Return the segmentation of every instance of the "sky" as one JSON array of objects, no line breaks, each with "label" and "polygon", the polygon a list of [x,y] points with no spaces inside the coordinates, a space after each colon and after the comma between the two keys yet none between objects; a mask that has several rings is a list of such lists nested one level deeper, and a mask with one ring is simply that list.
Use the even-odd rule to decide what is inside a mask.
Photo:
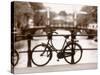
[{"label": "sky", "polygon": [[44,3],[44,6],[49,7],[51,11],[56,11],[54,12],[59,13],[61,11],[66,11],[66,13],[68,13],[79,12],[83,6],[81,5],[76,5],[64,4],[53,4],[49,3],[48,5],[48,3]]}]

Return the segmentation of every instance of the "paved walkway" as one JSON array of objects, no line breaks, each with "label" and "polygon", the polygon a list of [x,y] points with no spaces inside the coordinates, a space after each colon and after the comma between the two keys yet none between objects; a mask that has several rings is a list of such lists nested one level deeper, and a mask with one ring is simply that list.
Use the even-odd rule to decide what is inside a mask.
[{"label": "paved walkway", "polygon": [[21,74],[26,73],[24,74],[31,73],[35,73],[44,72],[48,72],[61,71],[66,71],[79,70],[86,70],[93,69],[97,69],[97,64],[95,63],[88,63],[86,64],[82,64],[70,65],[66,64],[68,65],[59,65],[49,66],[39,67],[25,68],[15,68],[14,73],[17,74]]}]

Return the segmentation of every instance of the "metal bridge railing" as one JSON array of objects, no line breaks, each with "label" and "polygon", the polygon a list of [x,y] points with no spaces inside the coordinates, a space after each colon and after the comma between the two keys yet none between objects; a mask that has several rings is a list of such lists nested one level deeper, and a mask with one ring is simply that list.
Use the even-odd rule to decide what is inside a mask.
[{"label": "metal bridge railing", "polygon": [[[39,27],[30,28],[32,29],[28,29],[27,28],[26,33],[28,30],[29,34],[23,35],[17,35],[16,33],[15,38],[18,37],[20,37],[27,38],[23,40],[27,40],[28,46],[28,51],[19,51],[19,53],[28,53],[28,61],[27,66],[29,67],[33,66],[31,64],[31,57],[30,59],[31,55],[30,57],[31,53],[31,40],[35,40],[31,38],[36,37],[43,37],[48,35],[36,35],[35,33],[35,35],[30,32],[34,32],[40,29],[45,29],[45,26],[40,27],[42,26],[37,26]],[[57,27],[55,26],[54,28],[54,26],[51,28],[58,29],[56,28],[60,29],[58,28],[62,29],[63,28],[67,30],[87,30],[87,28],[83,28],[69,27]],[[82,35],[73,34],[75,35],[73,36],[97,36],[97,34],[90,34],[86,35],[88,34]],[[81,48],[84,50],[97,50],[97,48]],[[66,36],[64,35],[51,35],[54,36]],[[67,36],[71,36],[73,35],[69,35]],[[58,49],[58,51],[59,51],[59,50]]]}]

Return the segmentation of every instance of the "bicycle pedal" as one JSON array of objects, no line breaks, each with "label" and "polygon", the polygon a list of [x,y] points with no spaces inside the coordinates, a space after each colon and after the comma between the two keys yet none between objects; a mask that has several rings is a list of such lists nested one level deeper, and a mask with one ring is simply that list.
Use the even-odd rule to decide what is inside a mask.
[{"label": "bicycle pedal", "polygon": [[59,59],[56,60],[59,62]]},{"label": "bicycle pedal", "polygon": [[42,56],[43,56],[43,54],[39,55]]}]

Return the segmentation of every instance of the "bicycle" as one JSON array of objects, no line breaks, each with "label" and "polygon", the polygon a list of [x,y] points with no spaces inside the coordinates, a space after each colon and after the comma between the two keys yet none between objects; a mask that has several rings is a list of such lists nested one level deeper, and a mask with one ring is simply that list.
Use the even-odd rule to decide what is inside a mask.
[{"label": "bicycle", "polygon": [[11,50],[11,64],[12,66],[16,66],[18,63],[19,59],[19,55],[17,51],[15,50]]},{"label": "bicycle", "polygon": [[[18,64],[19,60],[19,53],[21,53],[17,51],[14,45],[16,44],[13,42],[11,44],[11,65],[14,67]],[[16,35],[16,37],[18,37],[25,38],[22,40],[26,39],[27,40],[32,39],[32,37],[30,33],[25,34],[27,35]],[[15,41],[19,41],[17,40],[15,39]],[[30,43],[31,43],[31,42],[30,41]],[[29,48],[29,47],[28,46],[28,48]],[[26,50],[26,52],[27,52],[27,51]],[[30,55],[31,55],[31,54],[30,53]]]},{"label": "bicycle", "polygon": [[[77,40],[75,40],[74,30],[71,30],[71,41],[66,42],[68,41],[67,40],[69,37],[69,35],[65,35],[64,38],[65,36],[65,41],[64,42],[61,50],[60,51],[55,48],[52,43],[52,37],[53,35],[51,34],[56,33],[57,35],[57,32],[55,32],[49,29],[49,32],[47,34],[48,39],[47,43],[44,43],[36,45],[32,50],[32,62],[37,66],[43,66],[49,63],[49,62],[52,58],[53,52],[54,50],[57,54],[58,62],[60,58],[61,59],[64,58],[67,63],[71,64],[75,64],[79,62],[81,60],[83,51],[81,47],[78,43],[77,42],[76,44]],[[77,55],[75,54],[80,53]],[[50,43],[51,41],[51,45]]]}]

